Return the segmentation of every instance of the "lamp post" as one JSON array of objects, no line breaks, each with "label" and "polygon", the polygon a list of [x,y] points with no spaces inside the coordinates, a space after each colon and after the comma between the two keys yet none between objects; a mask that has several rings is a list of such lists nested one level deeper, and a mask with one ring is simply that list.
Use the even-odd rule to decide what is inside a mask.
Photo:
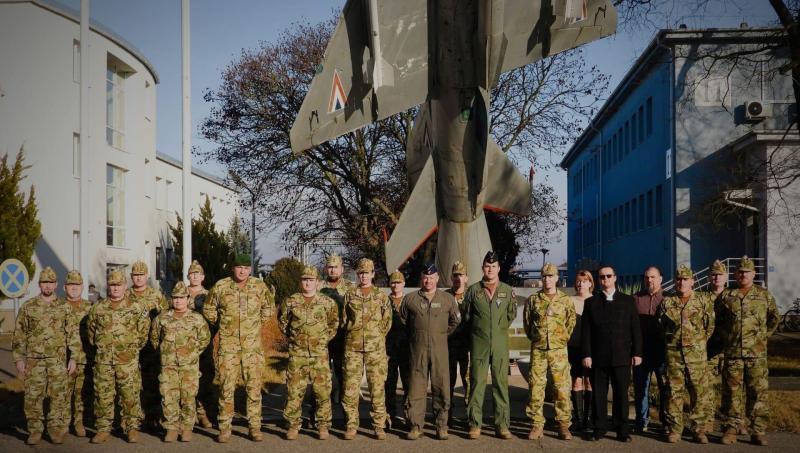
[{"label": "lamp post", "polygon": [[546,256],[549,252],[550,250],[545,248],[541,248],[540,251],[542,254],[542,267],[544,267],[546,258]]}]

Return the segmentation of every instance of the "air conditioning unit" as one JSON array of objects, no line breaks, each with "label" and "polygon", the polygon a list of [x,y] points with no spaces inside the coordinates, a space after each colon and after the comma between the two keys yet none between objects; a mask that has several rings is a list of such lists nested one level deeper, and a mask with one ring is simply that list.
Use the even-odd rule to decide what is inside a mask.
[{"label": "air conditioning unit", "polygon": [[744,103],[746,120],[755,122],[763,120],[772,116],[773,111],[771,103],[766,103],[763,101],[755,100],[753,101],[748,101]]}]

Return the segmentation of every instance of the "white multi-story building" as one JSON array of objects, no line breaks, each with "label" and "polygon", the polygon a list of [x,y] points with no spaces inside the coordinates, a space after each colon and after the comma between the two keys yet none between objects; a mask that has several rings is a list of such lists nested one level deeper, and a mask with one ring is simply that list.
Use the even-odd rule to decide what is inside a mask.
[{"label": "white multi-story building", "polygon": [[[167,222],[174,224],[176,212],[181,210],[181,163],[156,152],[156,86],[159,77],[150,62],[130,44],[98,24],[92,22],[90,35],[89,74],[80,74],[80,37],[79,14],[43,0],[19,1],[0,0],[0,155],[14,155],[23,147],[28,166],[23,189],[35,186],[42,234],[35,251],[37,266],[50,265],[63,277],[70,268],[79,268],[81,241],[87,241],[89,260],[88,279],[103,293],[108,269],[141,259],[149,264],[152,284],[165,275],[156,273],[158,256],[167,257],[171,247]],[[191,183],[193,213],[197,212],[206,195],[212,200],[216,225],[225,230],[237,214],[238,194],[217,178],[195,169]],[[79,94],[81,77],[90,77],[88,137],[80,137]],[[89,187],[89,227],[87,238],[80,237],[79,189],[82,178],[87,178]],[[81,175],[80,140],[88,140],[89,174]],[[34,284],[29,294],[37,292]]]}]

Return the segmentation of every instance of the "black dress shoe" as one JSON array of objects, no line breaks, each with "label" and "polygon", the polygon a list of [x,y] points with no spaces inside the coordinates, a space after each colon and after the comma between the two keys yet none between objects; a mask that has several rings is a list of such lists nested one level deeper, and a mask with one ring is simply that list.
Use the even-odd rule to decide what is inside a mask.
[{"label": "black dress shoe", "polygon": [[632,437],[628,434],[616,434],[618,435],[616,437],[618,441],[628,443],[632,442]]}]

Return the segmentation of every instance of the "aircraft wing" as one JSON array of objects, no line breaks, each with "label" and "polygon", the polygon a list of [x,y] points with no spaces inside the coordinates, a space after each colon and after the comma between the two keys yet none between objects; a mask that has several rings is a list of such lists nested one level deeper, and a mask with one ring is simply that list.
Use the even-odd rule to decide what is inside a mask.
[{"label": "aircraft wing", "polygon": [[[290,135],[293,151],[299,152],[422,103],[428,95],[428,32],[426,0],[348,0],[343,10],[317,73],[313,79],[291,131]],[[370,11],[370,5],[375,5],[375,11]]]},{"label": "aircraft wing", "polygon": [[[525,65],[549,56],[562,52],[615,33],[617,24],[617,16],[611,0],[505,0],[501,13],[503,18],[502,42],[493,44],[492,48],[491,67],[500,67],[501,71],[491,74],[496,78],[499,74]],[[494,34],[493,40],[498,39],[498,35]]]}]

